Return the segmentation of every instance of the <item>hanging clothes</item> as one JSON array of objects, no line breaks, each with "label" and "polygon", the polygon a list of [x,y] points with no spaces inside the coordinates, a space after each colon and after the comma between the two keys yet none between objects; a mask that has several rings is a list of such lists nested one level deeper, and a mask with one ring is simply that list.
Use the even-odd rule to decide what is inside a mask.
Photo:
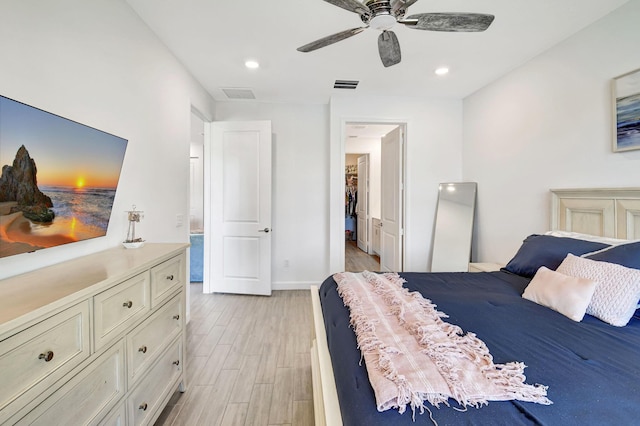
[{"label": "hanging clothes", "polygon": [[357,187],[349,186],[346,190],[345,199],[346,203],[345,208],[345,214],[349,216],[355,216],[357,209]]}]

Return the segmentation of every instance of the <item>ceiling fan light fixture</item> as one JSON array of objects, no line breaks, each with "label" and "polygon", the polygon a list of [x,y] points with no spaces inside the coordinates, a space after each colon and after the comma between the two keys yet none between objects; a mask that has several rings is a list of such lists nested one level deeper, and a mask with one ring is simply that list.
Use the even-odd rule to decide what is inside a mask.
[{"label": "ceiling fan light fixture", "polygon": [[440,67],[435,70],[435,74],[439,76],[443,76],[448,74],[449,72],[449,68],[447,67]]},{"label": "ceiling fan light fixture", "polygon": [[251,69],[258,69],[259,67],[260,66],[258,62],[254,60],[246,60],[245,63],[246,68]]},{"label": "ceiling fan light fixture", "polygon": [[370,20],[369,24],[370,28],[376,29],[382,31],[389,30],[394,26],[397,21],[395,17],[389,14],[380,14],[375,16]]}]

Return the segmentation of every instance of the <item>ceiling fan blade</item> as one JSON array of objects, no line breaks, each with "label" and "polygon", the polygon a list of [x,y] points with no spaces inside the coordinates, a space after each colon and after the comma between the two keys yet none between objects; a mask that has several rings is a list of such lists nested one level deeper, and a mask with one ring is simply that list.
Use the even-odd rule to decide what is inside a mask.
[{"label": "ceiling fan blade", "polygon": [[368,13],[367,8],[360,2],[356,0],[323,0],[325,1],[339,7],[352,12],[359,14]]},{"label": "ceiling fan blade", "polygon": [[401,52],[399,43],[396,34],[388,30],[381,33],[378,38],[378,45],[380,57],[384,66],[389,67],[398,63],[401,61]]},{"label": "ceiling fan blade", "polygon": [[409,28],[432,31],[461,32],[479,32],[484,31],[490,26],[494,19],[494,15],[470,13],[425,13],[421,14],[417,14],[407,17],[405,21],[398,21],[404,23]]},{"label": "ceiling fan blade", "polygon": [[335,43],[353,36],[363,31],[368,27],[358,27],[352,29],[346,30],[342,32],[331,35],[317,40],[300,47],[296,49],[301,52],[310,52],[318,49]]},{"label": "ceiling fan blade", "polygon": [[396,0],[394,1],[393,1],[391,6],[392,12],[395,16],[399,10],[403,10],[406,11],[408,7],[412,5],[419,0]]}]

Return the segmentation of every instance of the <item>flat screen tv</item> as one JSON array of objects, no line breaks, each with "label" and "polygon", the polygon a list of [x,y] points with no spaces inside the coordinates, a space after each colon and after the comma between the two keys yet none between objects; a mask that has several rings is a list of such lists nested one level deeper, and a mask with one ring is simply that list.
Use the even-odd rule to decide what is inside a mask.
[{"label": "flat screen tv", "polygon": [[2,168],[0,178],[0,258],[52,247],[106,235],[128,141],[124,139],[8,98],[0,95],[0,164]]}]

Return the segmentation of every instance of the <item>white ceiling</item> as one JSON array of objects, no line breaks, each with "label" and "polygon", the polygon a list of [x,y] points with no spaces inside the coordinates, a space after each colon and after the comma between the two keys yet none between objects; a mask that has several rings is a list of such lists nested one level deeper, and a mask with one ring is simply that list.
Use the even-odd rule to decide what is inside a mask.
[{"label": "white ceiling", "polygon": [[[351,28],[362,26],[359,16],[321,0],[126,0],[193,75],[216,100],[228,100],[221,88],[250,88],[258,101],[281,102],[327,103],[331,95],[438,97],[463,98],[484,86],[624,4],[628,0],[421,0],[411,6],[407,15],[428,12],[469,12],[493,14],[497,17],[489,29],[482,33],[447,33],[412,30],[397,24],[393,29],[399,39],[402,51],[402,63],[385,69],[380,61],[377,50],[378,31],[370,28],[353,37],[310,53],[297,52],[296,48],[319,38]],[[361,81],[355,91],[332,89],[336,79]],[[445,64],[452,70],[447,77],[437,77],[432,71]],[[256,70],[245,69],[244,61],[255,58],[262,66]]]}]

